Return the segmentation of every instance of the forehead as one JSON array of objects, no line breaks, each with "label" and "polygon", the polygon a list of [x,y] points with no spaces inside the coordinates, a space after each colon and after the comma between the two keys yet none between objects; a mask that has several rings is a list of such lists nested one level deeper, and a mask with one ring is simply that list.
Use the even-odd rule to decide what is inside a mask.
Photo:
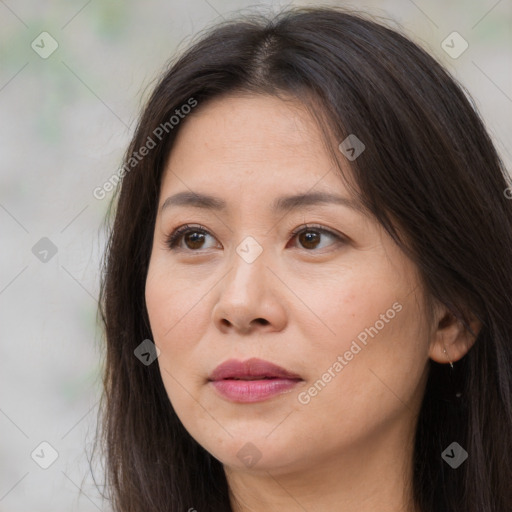
[{"label": "forehead", "polygon": [[184,120],[167,161],[162,188],[194,187],[201,183],[203,189],[214,188],[229,191],[241,186],[250,187],[270,187],[269,192],[275,187],[301,190],[311,188],[317,183],[327,189],[334,187],[340,191],[344,188],[335,163],[325,144],[322,133],[316,121],[304,105],[297,100],[284,100],[268,95],[243,95],[239,94],[215,99],[200,106]]},{"label": "forehead", "polygon": [[278,139],[273,139],[274,143],[297,145],[302,140],[317,134],[317,127],[311,115],[307,110],[306,105],[291,97],[282,99],[275,96],[262,94],[236,93],[215,98],[196,108],[187,119],[180,133],[181,137],[191,131],[195,132],[208,133],[212,138],[222,139],[228,132],[233,141],[238,139],[246,141],[247,133],[252,131],[251,138],[255,144],[260,142],[269,143],[269,134],[278,135]]}]

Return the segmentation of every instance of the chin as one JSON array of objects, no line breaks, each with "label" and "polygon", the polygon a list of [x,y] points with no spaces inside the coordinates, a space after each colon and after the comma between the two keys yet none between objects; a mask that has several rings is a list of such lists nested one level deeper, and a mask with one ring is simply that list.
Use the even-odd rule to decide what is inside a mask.
[{"label": "chin", "polygon": [[273,434],[268,435],[269,430],[260,431],[251,429],[248,435],[249,427],[244,428],[245,433],[239,435],[233,434],[233,438],[224,435],[221,443],[216,439],[195,439],[202,446],[226,467],[241,470],[253,471],[278,472],[286,468],[288,469],[295,466],[299,469],[301,465],[301,460],[310,461],[310,454],[306,453],[302,454],[297,451],[300,447],[295,436],[290,435],[288,442],[286,438],[272,438]]}]

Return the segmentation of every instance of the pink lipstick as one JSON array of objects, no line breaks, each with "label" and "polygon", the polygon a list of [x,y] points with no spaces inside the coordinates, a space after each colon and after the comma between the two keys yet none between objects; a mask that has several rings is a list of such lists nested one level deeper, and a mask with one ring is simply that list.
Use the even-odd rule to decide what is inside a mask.
[{"label": "pink lipstick", "polygon": [[218,366],[209,376],[209,380],[219,394],[231,401],[241,403],[249,403],[262,401],[291,389],[299,382],[303,380],[299,375],[290,372],[272,363],[256,358],[243,361],[232,359],[228,360]]}]

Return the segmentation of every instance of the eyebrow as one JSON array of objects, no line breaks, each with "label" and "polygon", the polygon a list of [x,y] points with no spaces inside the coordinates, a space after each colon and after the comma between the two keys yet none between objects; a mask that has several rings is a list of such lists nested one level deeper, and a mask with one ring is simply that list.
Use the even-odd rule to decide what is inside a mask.
[{"label": "eyebrow", "polygon": [[[352,200],[341,196],[326,192],[313,192],[277,197],[271,205],[270,209],[272,213],[277,214],[289,210],[296,210],[304,207],[323,204],[336,204],[348,207],[363,213],[363,208],[359,204]],[[227,203],[223,200],[217,197],[205,194],[187,191],[184,191],[168,197],[163,203],[161,207],[161,211],[173,207],[186,206],[204,209],[212,211],[225,211],[227,208]]]}]

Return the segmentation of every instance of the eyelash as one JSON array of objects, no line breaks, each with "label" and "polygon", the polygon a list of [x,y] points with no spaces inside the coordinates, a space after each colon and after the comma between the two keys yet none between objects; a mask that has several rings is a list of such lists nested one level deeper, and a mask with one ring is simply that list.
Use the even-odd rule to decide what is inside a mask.
[{"label": "eyelash", "polygon": [[[177,250],[176,247],[177,243],[188,233],[200,233],[206,235],[210,235],[209,231],[204,226],[200,225],[193,226],[186,224],[173,231],[166,239],[166,244],[170,250]],[[306,224],[298,227],[290,233],[289,237],[294,238],[302,232],[312,231],[329,235],[336,239],[339,244],[348,241],[345,237],[335,232],[317,225],[310,225]],[[192,252],[200,252],[202,249],[195,250],[186,248],[185,251]],[[303,249],[308,252],[312,252],[316,249]]]}]

